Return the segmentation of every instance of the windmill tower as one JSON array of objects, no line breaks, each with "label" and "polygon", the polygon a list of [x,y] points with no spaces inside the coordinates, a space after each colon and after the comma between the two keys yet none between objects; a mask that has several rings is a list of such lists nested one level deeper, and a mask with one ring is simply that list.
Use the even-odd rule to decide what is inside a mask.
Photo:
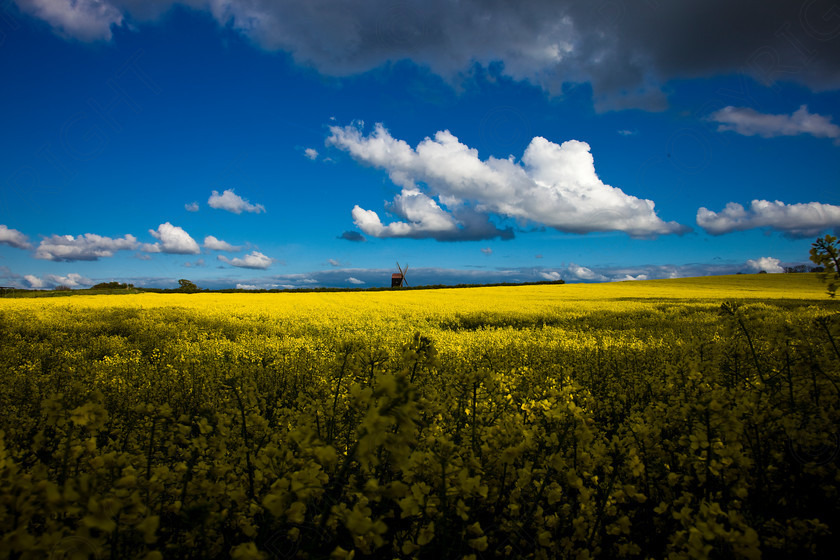
[{"label": "windmill tower", "polygon": [[397,263],[399,273],[393,273],[391,279],[391,288],[398,287],[408,286],[405,276],[408,269],[408,264],[405,269],[401,268],[398,262]]}]

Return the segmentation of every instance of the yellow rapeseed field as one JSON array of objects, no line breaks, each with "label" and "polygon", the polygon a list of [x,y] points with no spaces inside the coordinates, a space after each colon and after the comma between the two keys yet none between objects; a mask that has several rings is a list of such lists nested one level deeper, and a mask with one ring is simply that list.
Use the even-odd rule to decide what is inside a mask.
[{"label": "yellow rapeseed field", "polygon": [[813,274],[771,274],[587,285],[542,285],[459,289],[255,294],[150,294],[0,299],[0,558],[559,558],[683,558],[827,555],[840,528],[840,433],[840,329],[837,306]]}]

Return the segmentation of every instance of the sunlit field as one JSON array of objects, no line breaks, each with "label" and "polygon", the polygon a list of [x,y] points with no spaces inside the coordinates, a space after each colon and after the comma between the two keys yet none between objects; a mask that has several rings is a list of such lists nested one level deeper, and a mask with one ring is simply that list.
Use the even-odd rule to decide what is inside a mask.
[{"label": "sunlit field", "polygon": [[766,274],[635,282],[426,290],[249,294],[142,294],[0,299],[0,558],[555,558],[786,558],[796,554],[828,556],[840,530],[840,348],[839,309],[815,274]]}]

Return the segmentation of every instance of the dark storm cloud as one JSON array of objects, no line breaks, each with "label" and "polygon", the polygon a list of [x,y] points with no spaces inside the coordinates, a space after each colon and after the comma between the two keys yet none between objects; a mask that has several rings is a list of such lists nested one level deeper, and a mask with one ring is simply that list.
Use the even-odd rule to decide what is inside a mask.
[{"label": "dark storm cloud", "polygon": [[345,231],[337,238],[353,242],[362,242],[366,241],[365,237],[361,233],[354,231]]},{"label": "dark storm cloud", "polygon": [[332,76],[347,76],[375,68],[390,61],[410,59],[456,84],[468,78],[474,69],[500,62],[502,75],[531,82],[555,95],[570,85],[591,82],[596,102],[604,109],[633,106],[651,109],[663,108],[666,99],[661,87],[667,80],[743,72],[764,83],[795,81],[816,90],[840,88],[840,7],[836,0],[740,0],[684,0],[677,2],[662,0],[464,0],[457,2],[442,0],[308,0],[188,0],[180,3],[169,0],[78,0],[74,3],[15,0],[22,11],[49,22],[58,33],[85,40],[110,40],[112,26],[130,26],[132,21],[155,19],[176,3],[210,12],[219,24],[236,30],[264,49],[289,51],[297,62]]}]

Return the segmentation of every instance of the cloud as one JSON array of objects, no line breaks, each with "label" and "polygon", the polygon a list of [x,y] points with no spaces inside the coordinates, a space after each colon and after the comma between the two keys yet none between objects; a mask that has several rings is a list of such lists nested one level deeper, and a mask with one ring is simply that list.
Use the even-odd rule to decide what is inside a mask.
[{"label": "cloud", "polygon": [[637,281],[646,280],[650,278],[645,274],[641,274],[634,276],[626,273],[623,277],[615,277],[609,280],[614,282],[623,281]]},{"label": "cloud", "polygon": [[486,247],[480,249],[482,253],[489,256],[490,254],[491,256],[493,252],[492,248],[488,247]]},{"label": "cloud", "polygon": [[5,244],[16,248],[25,249],[31,248],[31,244],[30,244],[27,236],[21,232],[17,230],[9,228],[5,225],[0,224],[0,244]]},{"label": "cloud", "polygon": [[770,202],[766,200],[752,200],[749,210],[735,202],[729,202],[722,211],[717,213],[702,207],[697,212],[697,224],[713,236],[750,229],[768,227],[782,232],[793,237],[808,237],[817,235],[825,229],[840,226],[840,207],[816,202],[792,204],[788,205],[780,201]]},{"label": "cloud", "polygon": [[364,281],[351,276],[347,278],[347,282],[356,285],[364,284],[365,282]]},{"label": "cloud", "polygon": [[807,134],[820,138],[830,138],[840,142],[840,127],[832,123],[830,117],[809,113],[806,104],[802,106],[790,115],[782,114],[762,114],[750,108],[728,106],[713,113],[708,118],[712,121],[721,123],[718,127],[718,131],[733,131],[739,134],[748,136],[757,135],[767,138],[782,136],[793,136],[803,134]]},{"label": "cloud", "polygon": [[9,267],[5,266],[0,266],[0,281],[4,286],[8,286],[21,288],[24,285],[20,282],[25,278],[18,274],[13,272]]},{"label": "cloud", "polygon": [[51,25],[59,34],[86,41],[110,40],[112,36],[111,27],[123,24],[123,13],[113,2],[98,0],[14,0],[22,11],[45,21]]},{"label": "cloud", "polygon": [[594,272],[594,271],[586,267],[578,265],[574,263],[570,263],[567,269],[570,275],[579,280],[600,281],[604,281],[608,280],[608,277],[602,274]]},{"label": "cloud", "polygon": [[94,281],[77,273],[71,273],[65,276],[50,274],[45,275],[42,279],[32,275],[23,276],[32,288],[39,289],[47,287],[64,286],[75,288],[94,285]]},{"label": "cloud", "polygon": [[47,285],[43,280],[33,275],[25,275],[24,277],[29,284],[32,288],[37,289],[43,288]]},{"label": "cloud", "polygon": [[71,273],[65,276],[62,276],[50,274],[45,275],[45,280],[49,283],[55,285],[62,285],[74,288],[85,286],[90,286],[94,284],[94,281],[77,273]]},{"label": "cloud", "polygon": [[159,240],[159,243],[149,244],[144,244],[142,248],[148,252],[158,252],[176,254],[197,254],[201,253],[198,243],[186,232],[181,228],[170,223],[166,223],[160,224],[157,230],[149,230],[152,236]]},{"label": "cloud", "polygon": [[214,189],[207,203],[213,208],[225,210],[238,214],[243,212],[260,213],[265,212],[265,207],[260,204],[251,204],[246,200],[235,194],[233,189],[229,189],[224,191],[221,195]]},{"label": "cloud", "polygon": [[746,264],[748,268],[756,272],[764,271],[768,273],[783,273],[784,269],[780,264],[780,260],[772,257],[763,257],[753,260],[747,260]]},{"label": "cloud", "polygon": [[312,148],[309,148],[305,149],[304,154],[308,159],[312,160],[316,160],[318,156],[318,151]]},{"label": "cloud", "polygon": [[328,259],[328,263],[332,266],[334,267],[338,267],[342,265],[341,264],[338,260],[334,259],[330,258],[332,259]]},{"label": "cloud", "polygon": [[345,231],[337,238],[353,242],[362,242],[366,241],[365,237],[361,233],[354,231]]},{"label": "cloud", "polygon": [[198,212],[199,210],[199,205],[196,201],[191,203],[185,204],[185,209],[190,212]]},{"label": "cloud", "polygon": [[667,101],[661,85],[670,80],[728,74],[747,74],[761,82],[794,81],[816,89],[831,89],[840,85],[840,50],[835,45],[840,31],[835,6],[831,1],[749,0],[723,3],[704,0],[684,0],[677,3],[653,1],[630,4],[616,0],[593,2],[558,2],[554,0],[531,0],[527,2],[487,2],[480,0],[410,2],[393,0],[309,0],[181,0],[75,0],[16,0],[23,11],[50,23],[60,33],[89,41],[110,38],[112,25],[123,25],[125,19],[140,21],[153,20],[177,3],[208,12],[221,28],[232,29],[265,50],[289,52],[297,63],[331,76],[351,76],[400,60],[409,60],[458,86],[478,73],[488,72],[531,83],[555,95],[562,95],[564,84],[591,83],[596,103],[603,109],[634,107],[662,110]]},{"label": "cloud", "polygon": [[[478,151],[465,145],[447,130],[436,132],[434,139],[426,138],[413,149],[405,142],[394,138],[381,124],[377,124],[373,132],[365,137],[357,126],[331,127],[327,143],[347,152],[360,163],[385,169],[394,183],[403,188],[389,208],[404,220],[383,224],[376,212],[356,206],[352,212],[354,222],[364,233],[376,237],[406,237],[448,240],[512,238],[512,229],[501,230],[490,221],[489,215],[546,225],[565,232],[622,231],[634,237],[648,237],[660,234],[683,233],[690,229],[675,222],[664,222],[656,215],[652,201],[625,194],[621,189],[604,184],[597,176],[589,145],[574,139],[559,145],[541,137],[534,137],[523,154],[521,164],[512,158],[479,160]],[[422,182],[430,193],[419,190]]]},{"label": "cloud", "polygon": [[233,245],[227,242],[220,240],[213,236],[210,235],[205,237],[203,245],[205,249],[219,251],[233,252],[240,251],[242,247]]},{"label": "cloud", "polygon": [[623,130],[618,130],[617,133],[622,136],[633,136],[638,134],[638,131],[634,130],[621,129]]},{"label": "cloud", "polygon": [[236,289],[243,290],[256,290],[260,289],[255,285],[251,284],[245,284],[237,283],[236,285]]},{"label": "cloud", "polygon": [[224,256],[220,255],[216,258],[221,261],[235,267],[254,269],[268,269],[274,260],[257,251],[253,251],[244,257],[230,259]]},{"label": "cloud", "polygon": [[69,235],[53,235],[42,240],[35,253],[35,258],[56,261],[95,261],[104,257],[112,257],[116,251],[137,249],[139,245],[136,238],[130,234],[120,238],[112,238],[89,233],[76,237]]},{"label": "cloud", "polygon": [[550,281],[558,281],[562,279],[562,277],[560,273],[556,271],[543,271],[538,274],[544,279]]}]

